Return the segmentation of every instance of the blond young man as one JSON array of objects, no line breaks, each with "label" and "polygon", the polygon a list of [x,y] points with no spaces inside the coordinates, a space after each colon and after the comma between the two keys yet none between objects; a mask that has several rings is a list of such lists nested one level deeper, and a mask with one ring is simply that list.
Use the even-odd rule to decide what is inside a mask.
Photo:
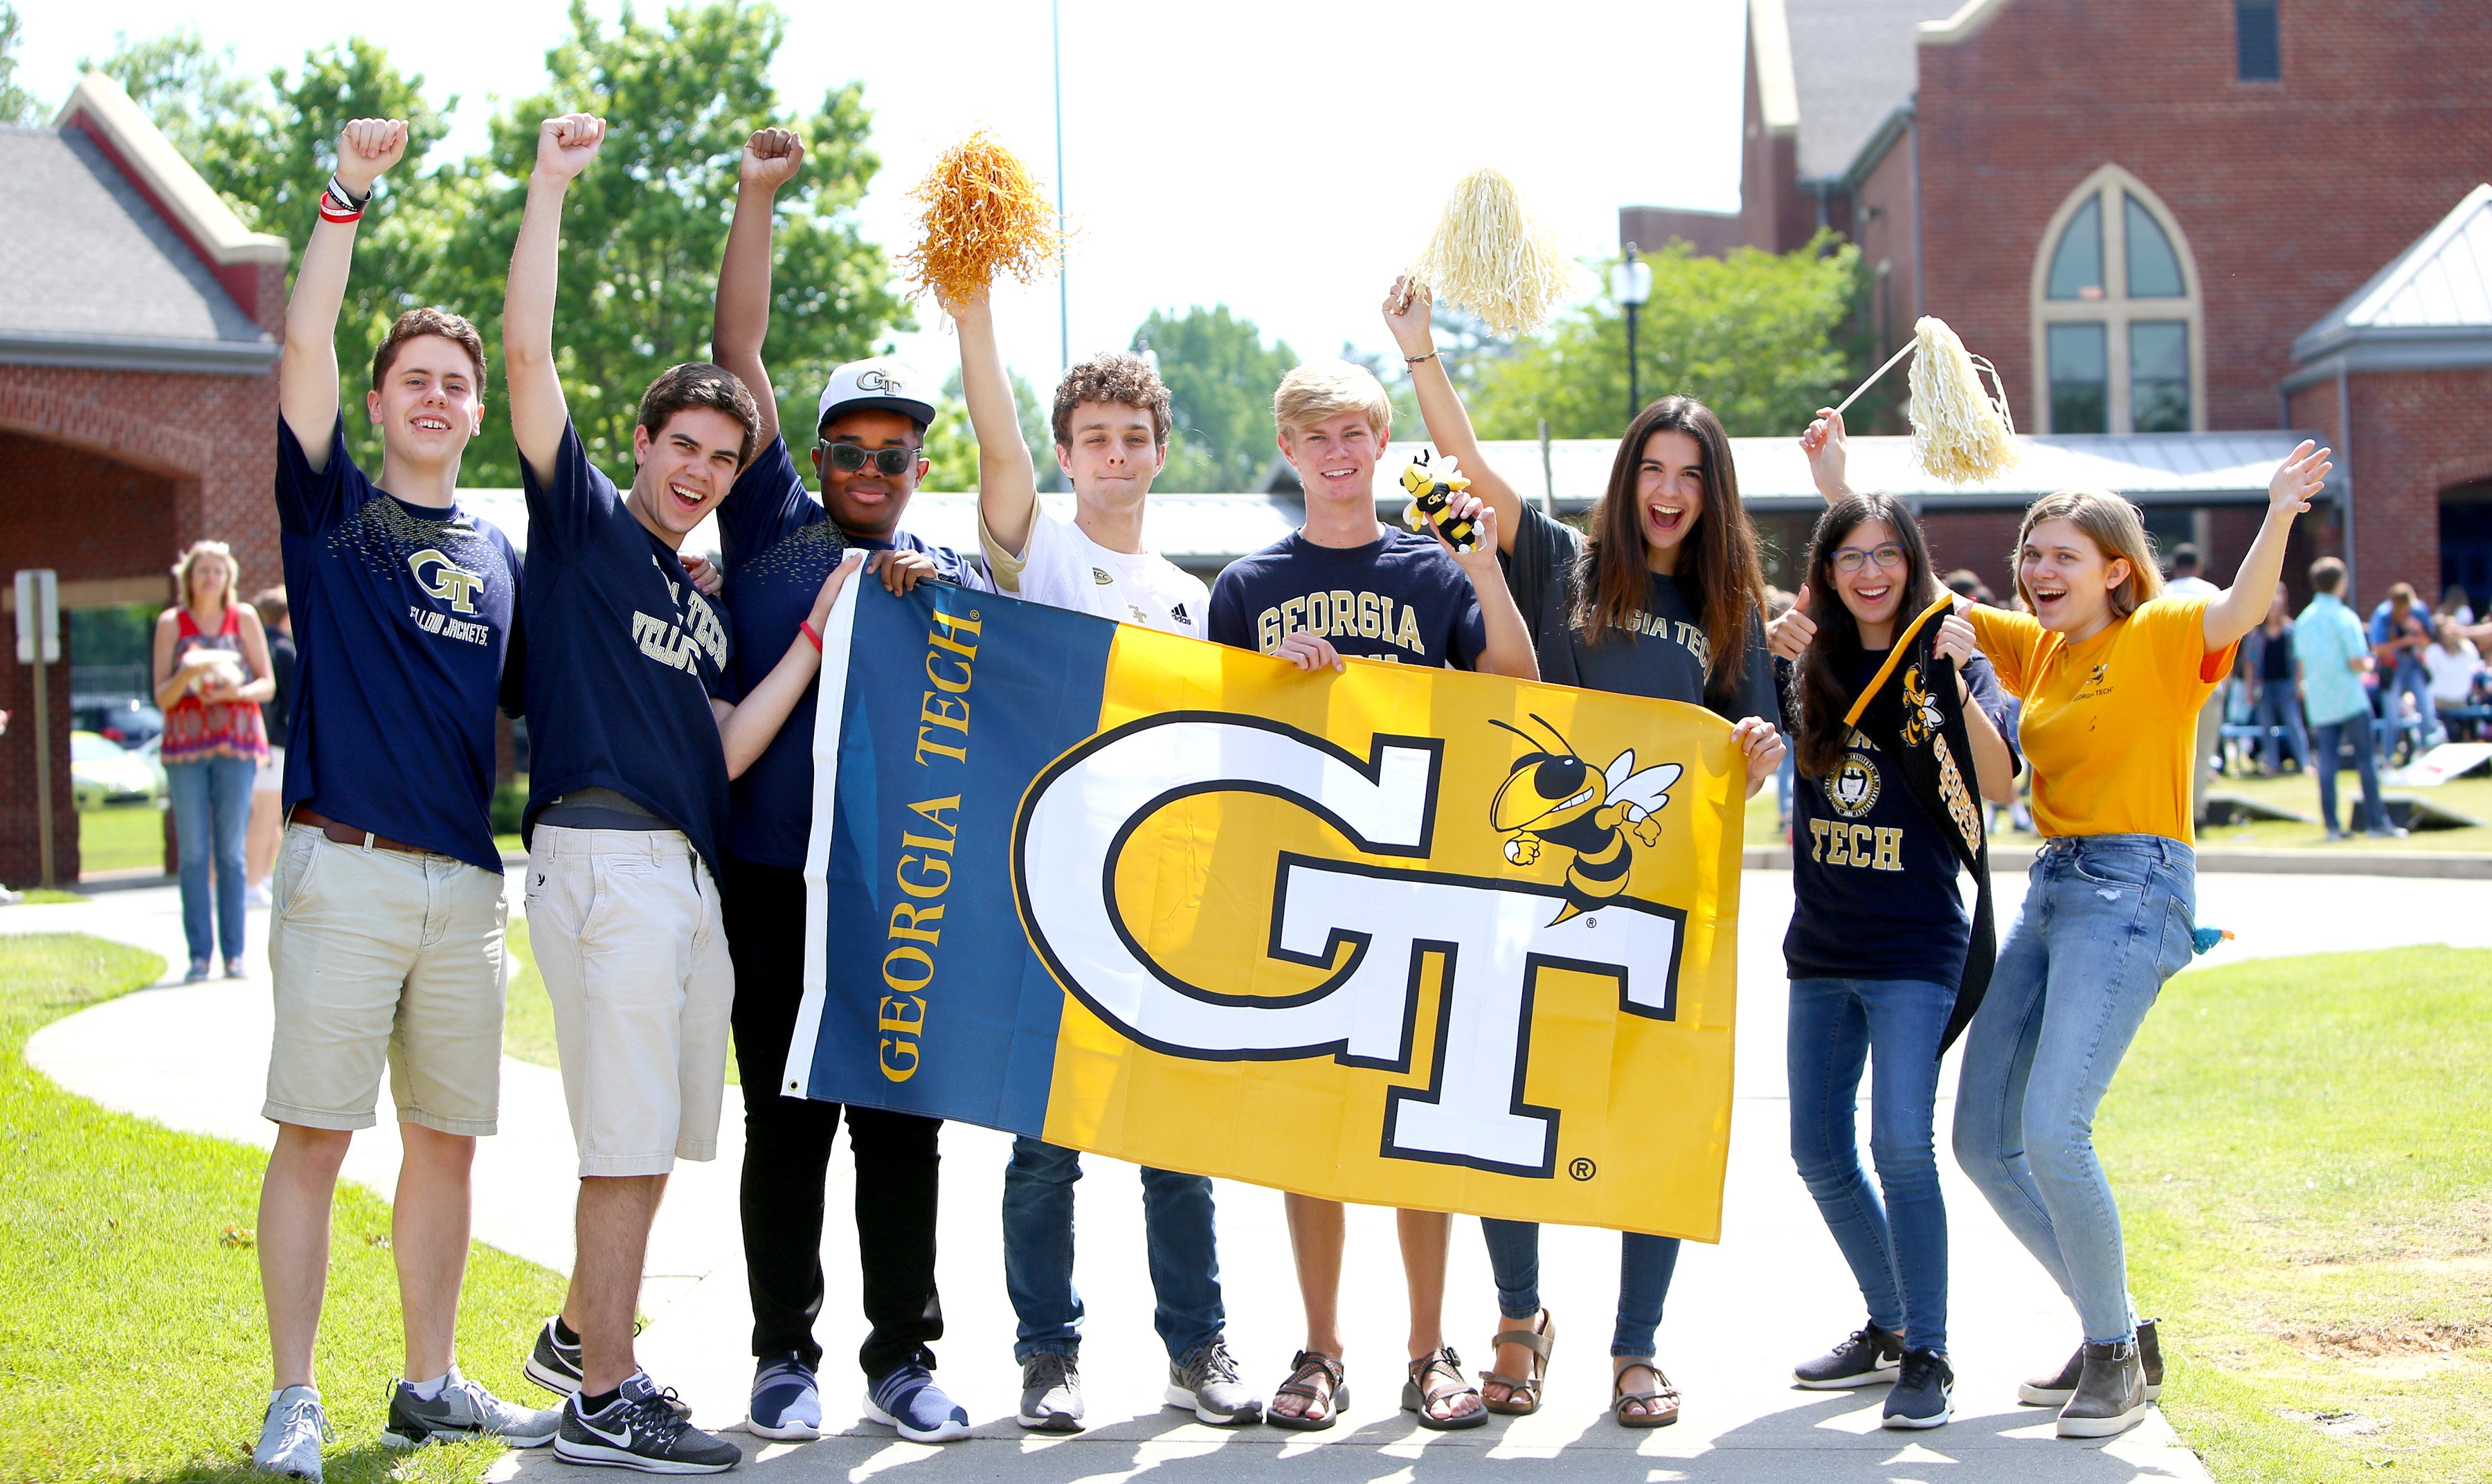
[{"label": "blond young man", "polygon": [[519,1447],[552,1440],[555,1413],[514,1407],[459,1375],[452,1345],[468,1241],[469,1175],[477,1137],[495,1132],[504,984],[503,876],[489,819],[495,708],[519,599],[520,560],[504,534],[456,502],[460,460],[482,421],[483,343],[465,318],[430,307],[401,314],[375,353],[365,406],[384,448],[377,478],[366,478],[347,450],[334,339],[360,219],[376,179],[404,155],[406,123],[361,118],[346,125],[288,305],[281,365],[277,498],[288,589],[302,602],[298,670],[286,738],[282,805],[291,820],[278,846],[270,945],[276,1021],[263,1114],[279,1125],[260,1198],[256,1238],[277,1383],[253,1461],[268,1471],[318,1480],[327,1422],[312,1368],[328,1265],[335,1180],[355,1130],[372,1127],[383,1062],[389,1065],[403,1153],[391,1228],[405,1327],[404,1374],[393,1388],[383,1441],[407,1447],[449,1436],[490,1434]]},{"label": "blond young man", "polygon": [[[1070,521],[1047,512],[1039,500],[1034,463],[1024,441],[987,298],[946,306],[960,329],[964,390],[980,449],[981,540],[1000,590],[1032,601],[1194,638],[1205,635],[1209,593],[1202,582],[1143,545],[1143,509],[1150,484],[1165,463],[1171,396],[1147,363],[1130,354],[1101,354],[1069,370],[1056,388],[1052,418],[1057,461],[1073,485],[1077,508]],[[1016,1139],[1005,1179],[1003,1226],[1006,1284],[1019,1321],[1015,1354],[1023,1369],[1020,1425],[1048,1432],[1079,1432],[1084,1414],[1078,1365],[1083,1304],[1074,1285],[1074,1182],[1082,1176],[1077,1152],[1026,1136]],[[1261,1418],[1261,1403],[1240,1379],[1227,1347],[1211,1180],[1202,1176],[1146,1168],[1141,1172],[1157,1329],[1171,1361],[1164,1401],[1214,1425],[1243,1425]]]},{"label": "blond young man", "polygon": [[[1478,522],[1481,540],[1471,551],[1457,554],[1440,538],[1384,526],[1376,516],[1374,478],[1389,438],[1390,403],[1373,373],[1343,361],[1299,366],[1286,375],[1273,400],[1278,447],[1304,483],[1306,520],[1298,532],[1226,568],[1212,588],[1209,636],[1213,640],[1287,659],[1303,670],[1342,669],[1345,657],[1480,670],[1528,680],[1539,678],[1531,641],[1498,565],[1496,511],[1465,493],[1453,495],[1454,513]],[[1298,1430],[1328,1429],[1348,1401],[1337,1306],[1346,1220],[1339,1202],[1291,1194],[1285,1199],[1308,1331],[1306,1343],[1266,1411],[1273,1425]],[[1405,1405],[1427,1429],[1478,1427],[1488,1417],[1477,1392],[1463,1380],[1459,1357],[1443,1342],[1441,1310],[1451,1218],[1439,1212],[1397,1212],[1410,1309]],[[1347,610],[1333,595],[1354,594]]]}]

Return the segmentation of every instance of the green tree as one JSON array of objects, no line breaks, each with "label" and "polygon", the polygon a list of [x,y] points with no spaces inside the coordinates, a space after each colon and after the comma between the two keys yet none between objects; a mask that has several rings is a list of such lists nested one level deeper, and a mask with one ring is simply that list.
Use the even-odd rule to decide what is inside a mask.
[{"label": "green tree", "polygon": [[[928,430],[924,450],[933,466],[922,488],[941,491],[965,491],[978,490],[978,448],[964,397],[962,376],[957,369],[943,382],[935,421]],[[1017,373],[1008,371],[1024,440],[1039,477],[1039,489],[1051,489],[1050,476],[1056,472],[1049,403],[1042,403],[1028,383]]]},{"label": "green tree", "polygon": [[187,28],[134,41],[125,33],[116,33],[114,49],[101,62],[80,58],[79,72],[100,71],[116,80],[182,154],[227,196],[248,223],[255,220],[255,209],[247,198],[234,196],[222,177],[230,162],[249,160],[258,152],[260,137],[272,124],[270,101],[259,82],[239,70],[232,47],[212,52],[196,29]]},{"label": "green tree", "polygon": [[[1718,259],[1694,256],[1678,242],[1650,257],[1654,286],[1639,324],[1640,390],[1646,399],[1677,392],[1695,396],[1713,408],[1733,435],[1796,434],[1819,405],[1848,390],[1865,350],[1857,331],[1863,279],[1857,249],[1823,232],[1810,246],[1780,255],[1743,248]],[[1621,311],[1604,300],[1572,312],[1541,336],[1478,369],[1469,405],[1483,438],[1534,438],[1542,417],[1556,437],[1616,437],[1626,420],[1627,380]]]},{"label": "green tree", "polygon": [[0,124],[35,125],[43,121],[43,107],[39,101],[15,82],[16,50],[21,42],[22,21],[12,0],[0,0]]},{"label": "green tree", "polygon": [[1174,425],[1168,465],[1153,487],[1182,493],[1252,490],[1273,454],[1272,395],[1282,377],[1298,360],[1285,341],[1266,347],[1255,323],[1235,316],[1225,305],[1206,310],[1198,306],[1179,316],[1154,312],[1136,332],[1136,342],[1156,354],[1161,377],[1172,391]]},{"label": "green tree", "polygon": [[[569,191],[556,354],[573,417],[592,459],[619,477],[627,470],[638,400],[645,384],[668,364],[706,358],[718,262],[734,199],[737,160],[751,131],[784,118],[767,72],[787,24],[776,8],[720,1],[672,7],[654,24],[627,8],[613,30],[603,29],[582,0],[573,0],[570,36],[548,54],[548,90],[513,104],[491,122],[490,153],[458,168],[461,187],[475,191],[475,209],[450,238],[443,284],[497,341],[501,290],[543,118],[577,109],[601,113],[611,126],[598,161]],[[870,116],[856,83],[829,91],[815,113],[794,123],[808,143],[804,172],[777,197],[775,298],[767,356],[783,405],[808,404],[833,365],[866,354],[902,314],[880,249],[861,239],[852,212],[880,162],[869,147]],[[508,424],[492,419],[470,451],[468,483],[518,482]]]}]

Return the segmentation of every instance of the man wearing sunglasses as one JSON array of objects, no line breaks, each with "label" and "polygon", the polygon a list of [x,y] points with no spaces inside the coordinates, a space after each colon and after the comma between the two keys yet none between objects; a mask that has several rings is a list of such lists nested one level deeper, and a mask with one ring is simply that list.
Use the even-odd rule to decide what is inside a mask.
[{"label": "man wearing sunglasses", "polygon": [[[808,613],[808,599],[849,546],[867,549],[869,568],[897,592],[927,577],[992,591],[983,570],[968,557],[900,529],[908,503],[929,465],[922,452],[934,383],[895,359],[874,358],[837,367],[821,394],[809,454],[822,495],[810,492],[786,443],[762,353],[771,306],[773,196],[801,167],[803,148],[793,132],[768,128],[747,142],[717,295],[713,353],[756,392],[760,450],[719,507],[728,616],[742,654],[789,641]],[[965,1437],[968,1417],[934,1381],[931,1343],[943,1333],[935,1282],[938,1122],[903,1113],[772,1096],[749,1096],[740,1207],[757,1362],[750,1408],[752,1431],[772,1439],[815,1439],[823,1424],[814,1326],[826,1291],[820,1255],[827,1163],[844,1113],[855,1164],[857,1243],[870,1333],[858,1355],[868,1382],[867,1414],[918,1442]],[[786,1060],[802,994],[805,920],[804,867],[814,794],[813,751],[817,692],[808,692],[772,745],[731,787],[725,921],[737,979],[731,1029],[749,1087],[764,1087]]]}]

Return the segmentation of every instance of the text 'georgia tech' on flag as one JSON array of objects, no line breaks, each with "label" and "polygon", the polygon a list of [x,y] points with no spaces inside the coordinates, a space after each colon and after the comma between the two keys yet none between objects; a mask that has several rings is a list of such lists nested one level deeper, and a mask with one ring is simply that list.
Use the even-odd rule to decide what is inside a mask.
[{"label": "text 'georgia tech' on flag", "polygon": [[933,582],[898,598],[874,582],[850,582],[826,624],[808,885],[807,994],[780,1092],[967,1121],[1160,1168],[1223,1176],[1325,1198],[1716,1239],[1729,1134],[1744,768],[1724,722],[1699,707],[1355,659],[1341,673]]}]

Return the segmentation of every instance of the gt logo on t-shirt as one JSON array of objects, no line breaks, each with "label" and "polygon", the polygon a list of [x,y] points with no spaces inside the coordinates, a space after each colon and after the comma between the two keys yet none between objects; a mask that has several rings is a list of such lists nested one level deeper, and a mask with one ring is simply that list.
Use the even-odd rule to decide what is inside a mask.
[{"label": "gt logo on t-shirt", "polygon": [[410,555],[406,562],[419,586],[431,597],[449,603],[455,611],[465,615],[476,612],[476,599],[486,585],[483,575],[460,567],[447,555],[437,549],[428,548]]},{"label": "gt logo on t-shirt", "polygon": [[727,658],[726,630],[700,591],[668,580],[670,595],[679,595],[685,606],[680,624],[637,610],[633,614],[633,638],[644,656],[698,677],[697,656],[706,653],[715,668],[725,669]]}]

